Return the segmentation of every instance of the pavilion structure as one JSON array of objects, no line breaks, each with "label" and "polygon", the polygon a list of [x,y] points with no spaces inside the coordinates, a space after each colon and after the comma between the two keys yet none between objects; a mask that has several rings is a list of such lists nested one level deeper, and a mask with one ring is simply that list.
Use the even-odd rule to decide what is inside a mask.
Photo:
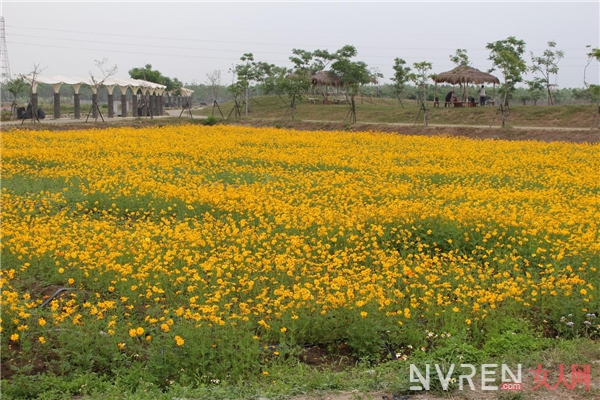
[{"label": "pavilion structure", "polygon": [[[68,76],[58,75],[50,77],[39,74],[35,76],[29,75],[23,77],[31,86],[31,104],[33,109],[37,111],[38,103],[37,90],[39,83],[52,85],[54,90],[54,119],[61,118],[60,103],[60,89],[62,85],[69,85],[73,87],[74,93],[74,117],[77,119],[81,118],[81,111],[79,91],[82,85],[88,85],[92,91],[92,104],[97,106],[98,98],[98,90],[100,86],[104,86],[108,93],[108,118],[114,117],[114,88],[118,87],[120,91],[121,117],[127,117],[129,113],[127,106],[129,93],[131,97],[131,116],[162,115],[164,105],[175,107],[181,107],[184,103],[191,105],[193,91],[182,87],[178,94],[173,91],[166,91],[166,86],[148,81],[129,78],[115,78],[111,77],[101,80],[97,80],[92,77]],[[97,117],[97,107],[92,107],[92,117]]]},{"label": "pavilion structure", "polygon": [[449,83],[454,85],[459,84],[462,88],[464,84],[465,89],[463,101],[468,100],[468,85],[471,83],[478,85],[488,83],[493,83],[493,93],[492,100],[495,96],[495,85],[500,83],[498,78],[488,73],[484,72],[472,67],[460,65],[452,70],[434,75],[432,79],[435,81],[435,94],[437,97],[437,83]]}]

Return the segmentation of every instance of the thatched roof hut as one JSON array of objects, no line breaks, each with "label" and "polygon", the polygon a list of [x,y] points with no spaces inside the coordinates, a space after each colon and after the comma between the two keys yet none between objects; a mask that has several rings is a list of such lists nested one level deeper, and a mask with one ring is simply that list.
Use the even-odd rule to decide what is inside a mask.
[{"label": "thatched roof hut", "polygon": [[494,93],[492,96],[492,100],[495,96],[495,85],[500,83],[498,78],[490,74],[468,66],[460,65],[449,71],[434,75],[432,78],[435,83],[435,92],[437,96],[437,83],[442,83],[458,84],[462,87],[464,86],[465,91],[463,94],[463,98],[465,101],[468,97],[468,84],[472,83],[478,85],[486,83],[492,83],[494,86]]},{"label": "thatched roof hut", "polygon": [[435,83],[440,83],[442,82],[454,84],[470,84],[468,83],[481,84],[488,83],[499,84],[500,82],[498,78],[488,73],[483,72],[475,68],[466,66],[458,66],[452,70],[435,75],[433,79]]},{"label": "thatched roof hut", "polygon": [[322,71],[310,76],[313,86],[317,85],[321,85],[327,87],[331,86],[332,87],[336,87],[338,88],[344,86],[344,83],[342,82],[340,77],[327,71]]}]

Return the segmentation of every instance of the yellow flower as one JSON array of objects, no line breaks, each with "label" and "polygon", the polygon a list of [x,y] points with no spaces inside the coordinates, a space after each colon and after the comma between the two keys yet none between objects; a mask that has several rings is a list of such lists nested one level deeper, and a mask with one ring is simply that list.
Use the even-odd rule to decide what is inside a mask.
[{"label": "yellow flower", "polygon": [[45,338],[42,336],[41,335],[38,339],[41,344],[45,344],[46,342]]},{"label": "yellow flower", "polygon": [[164,323],[160,325],[160,329],[164,331],[166,333],[168,333],[170,330],[170,328],[168,324],[166,323]]},{"label": "yellow flower", "polygon": [[125,347],[125,343],[121,342],[119,344],[118,342],[118,346],[122,351]]},{"label": "yellow flower", "polygon": [[362,318],[366,318],[368,315],[368,313],[364,311],[363,310],[360,314]]},{"label": "yellow flower", "polygon": [[287,328],[285,327],[283,327],[279,330],[283,333],[287,331]]},{"label": "yellow flower", "polygon": [[185,340],[179,336],[175,336],[175,338],[174,338],[176,342],[177,346],[182,346],[185,342]]},{"label": "yellow flower", "polygon": [[11,341],[18,341],[19,339],[19,334],[15,333],[10,336]]},{"label": "yellow flower", "polygon": [[69,278],[67,282],[68,282],[68,284],[72,285],[76,282],[75,281],[73,278]]},{"label": "yellow flower", "polygon": [[270,373],[267,371],[263,371],[262,373],[263,375],[267,375]]},{"label": "yellow flower", "polygon": [[38,324],[41,326],[45,326],[47,322],[46,321],[44,318],[39,318],[38,320]]},{"label": "yellow flower", "polygon": [[136,330],[136,334],[140,336],[145,332],[144,328],[140,327],[139,326]]},{"label": "yellow flower", "polygon": [[137,330],[135,329],[130,329],[129,332],[129,336],[133,338],[135,338],[137,335]]}]

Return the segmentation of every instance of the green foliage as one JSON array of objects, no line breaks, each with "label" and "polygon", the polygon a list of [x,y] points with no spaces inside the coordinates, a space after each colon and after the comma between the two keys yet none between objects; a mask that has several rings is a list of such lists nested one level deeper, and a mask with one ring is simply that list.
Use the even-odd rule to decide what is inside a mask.
[{"label": "green foliage", "polygon": [[501,71],[504,77],[504,85],[506,88],[504,99],[504,104],[507,105],[508,93],[514,90],[516,84],[523,80],[522,75],[527,71],[527,67],[526,63],[522,57],[525,51],[525,42],[511,36],[506,39],[487,44],[486,48],[491,51],[488,59],[492,61],[495,67]]},{"label": "green foliage", "polygon": [[412,63],[416,72],[411,74],[410,73],[410,78],[415,84],[418,88],[419,92],[419,99],[426,102],[427,96],[427,81],[430,77],[429,72],[432,68],[432,63],[425,61]]},{"label": "green foliage", "polygon": [[451,61],[459,66],[470,66],[470,61],[466,49],[457,49],[455,55],[451,55],[449,56]]},{"label": "green foliage", "polygon": [[15,99],[19,96],[18,95],[24,92],[28,85],[22,77],[20,77],[8,81],[4,86],[6,91],[7,91],[12,94],[14,99]]},{"label": "green foliage", "polygon": [[176,78],[171,78],[164,76],[161,72],[157,70],[153,70],[151,64],[147,64],[142,68],[134,68],[128,71],[131,78],[143,80],[163,85],[165,85],[167,91],[173,91],[177,94],[180,94],[180,90],[183,86],[183,83]]},{"label": "green foliage", "polygon": [[564,56],[564,51],[559,50],[555,50],[556,45],[556,41],[548,41],[548,48],[544,51],[542,56],[536,57],[533,52],[530,53],[533,64],[530,70],[534,73],[537,72],[541,73],[543,78],[535,78],[535,80],[543,84],[546,89],[548,96],[548,104],[553,105],[554,103],[551,91],[550,77],[557,74],[559,69],[558,67],[558,63]]},{"label": "green foliage", "polygon": [[399,99],[404,91],[406,85],[410,80],[411,75],[411,71],[410,67],[405,66],[407,62],[403,59],[399,58],[395,58],[393,67],[394,71],[393,77],[391,78],[392,82],[392,89],[395,96]]},{"label": "green foliage", "polygon": [[213,115],[209,115],[206,119],[203,120],[203,125],[205,125],[212,126],[217,124],[218,123],[218,119],[217,117]]}]

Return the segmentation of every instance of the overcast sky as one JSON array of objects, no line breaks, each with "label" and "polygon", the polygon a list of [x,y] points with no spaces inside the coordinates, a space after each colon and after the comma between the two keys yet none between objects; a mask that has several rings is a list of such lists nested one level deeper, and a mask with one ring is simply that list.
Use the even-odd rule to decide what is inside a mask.
[{"label": "overcast sky", "polygon": [[[552,81],[562,87],[582,87],[584,68],[587,62],[586,45],[600,47],[600,6],[598,1],[576,2],[452,2],[448,1],[432,2],[248,2],[106,2],[29,2],[20,1],[2,1],[2,14],[5,18],[7,47],[12,75],[31,72],[34,62],[45,68],[44,75],[89,76],[89,70],[96,72],[95,60],[107,58],[109,66],[118,65],[117,77],[128,77],[129,70],[149,63],[164,74],[187,83],[206,83],[209,71],[222,70],[222,84],[231,84],[230,68],[245,53],[253,53],[256,60],[291,67],[288,59],[293,48],[308,50],[323,49],[334,51],[347,44],[354,45],[358,51],[357,59],[382,72],[387,83],[391,77],[394,58],[404,58],[410,66],[413,62],[428,61],[433,63],[433,73],[447,71],[455,65],[448,58],[459,48],[466,49],[474,67],[485,70],[491,67],[485,44],[513,36],[526,42],[526,60],[530,63],[530,50],[539,56],[553,39],[566,56],[559,63],[560,73]],[[588,68],[588,83],[599,83],[599,69],[597,61]]]}]

